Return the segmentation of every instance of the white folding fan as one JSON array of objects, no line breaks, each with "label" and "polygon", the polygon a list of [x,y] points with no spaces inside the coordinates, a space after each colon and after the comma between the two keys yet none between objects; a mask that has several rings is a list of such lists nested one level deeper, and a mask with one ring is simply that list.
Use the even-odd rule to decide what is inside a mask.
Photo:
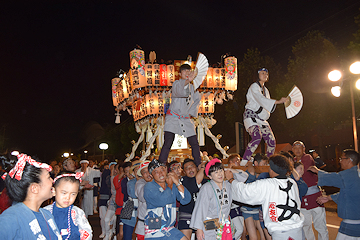
[{"label": "white folding fan", "polygon": [[209,65],[208,61],[204,54],[200,53],[199,52],[195,67],[195,72],[196,76],[193,81],[195,91],[200,85],[201,85],[207,73]]},{"label": "white folding fan", "polygon": [[294,86],[287,97],[288,99],[289,100],[284,103],[285,107],[285,110],[287,118],[288,119],[289,119],[297,115],[300,111],[303,105],[303,96],[300,90],[297,86],[294,85]]}]

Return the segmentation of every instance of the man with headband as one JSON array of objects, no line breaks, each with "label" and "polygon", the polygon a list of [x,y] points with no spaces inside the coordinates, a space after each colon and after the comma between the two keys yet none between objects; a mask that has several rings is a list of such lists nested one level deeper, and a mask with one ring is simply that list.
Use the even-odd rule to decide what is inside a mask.
[{"label": "man with headband", "polygon": [[295,181],[288,177],[292,170],[292,166],[288,159],[281,155],[274,155],[270,157],[270,168],[269,172],[270,178],[264,179],[247,184],[234,180],[232,172],[228,171],[225,172],[226,177],[232,185],[232,195],[234,200],[248,204],[253,205],[261,204],[262,206],[265,225],[273,239],[285,239],[302,240],[302,229],[304,217],[300,212],[300,201],[298,189]]},{"label": "man with headband", "polygon": [[93,188],[96,183],[96,185],[100,182],[100,178],[101,174],[100,171],[89,167],[88,168],[89,162],[88,160],[81,160],[80,162],[81,168],[76,170],[76,172],[84,172],[84,176],[82,178],[83,181],[87,181],[91,185],[87,185],[82,189],[83,191],[83,199],[81,203],[81,207],[84,211],[87,218],[89,215],[93,215],[94,211],[94,205],[96,208],[96,204],[94,204],[94,197]]},{"label": "man with headband", "polygon": [[314,227],[318,233],[318,240],[328,240],[329,238],[328,230],[326,224],[326,218],[325,207],[317,203],[317,198],[323,195],[322,194],[317,184],[318,182],[318,175],[308,170],[309,166],[315,166],[315,162],[310,154],[305,154],[305,146],[303,142],[299,141],[295,141],[293,144],[292,150],[295,156],[293,161],[297,162],[299,161],[303,163],[304,167],[304,173],[302,177],[308,187],[308,190],[306,194],[302,199],[301,207],[301,211],[305,218],[303,227],[306,239],[311,240],[315,240],[315,237],[312,226],[314,223]]},{"label": "man with headband", "polygon": [[148,172],[153,176],[153,180],[145,185],[144,190],[144,197],[146,201],[147,211],[145,218],[145,239],[162,239],[183,240],[187,239],[183,233],[174,227],[176,219],[176,199],[182,204],[186,204],[190,202],[191,196],[189,192],[181,183],[175,173],[167,173],[165,165],[154,158],[148,165]]},{"label": "man with headband", "polygon": [[187,64],[180,65],[179,71],[180,79],[174,82],[172,88],[172,97],[170,106],[166,113],[164,129],[164,141],[159,158],[160,162],[166,163],[175,135],[176,134],[185,136],[190,144],[192,151],[192,155],[197,166],[201,163],[200,150],[195,130],[195,126],[190,117],[197,117],[199,105],[201,98],[200,94],[194,87],[191,83],[195,77],[194,71],[191,71],[191,66]]}]

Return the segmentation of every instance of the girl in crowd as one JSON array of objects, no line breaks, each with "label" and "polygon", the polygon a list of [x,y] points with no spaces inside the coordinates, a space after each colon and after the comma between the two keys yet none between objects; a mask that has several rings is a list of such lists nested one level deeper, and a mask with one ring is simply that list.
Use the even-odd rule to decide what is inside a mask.
[{"label": "girl in crowd", "polygon": [[[205,168],[205,173],[211,180],[205,184],[200,188],[192,215],[190,223],[190,228],[196,229],[196,236],[198,240],[209,239],[216,239],[216,230],[205,230],[204,223],[205,220],[218,218],[219,220],[222,218],[227,219],[229,216],[232,199],[231,184],[227,181],[225,181],[224,169],[222,164],[220,160],[215,158],[208,162]],[[242,181],[246,180],[249,175],[244,172],[242,172],[243,179],[237,178]]]},{"label": "girl in crowd", "polygon": [[17,155],[18,160],[14,168],[10,171],[8,175],[4,175],[7,190],[10,198],[17,203],[6,210],[0,215],[0,235],[2,239],[38,239],[42,240],[49,239],[56,239],[60,240],[61,236],[54,219],[53,215],[47,210],[40,208],[41,204],[53,196],[52,189],[53,179],[49,176],[52,169],[49,165],[43,163],[37,162],[30,157],[24,154]]},{"label": "girl in crowd", "polygon": [[271,99],[270,94],[268,90],[265,86],[265,84],[268,80],[269,76],[267,68],[262,68],[258,70],[258,78],[256,82],[252,83],[248,90],[246,97],[247,99],[247,104],[245,105],[244,118],[244,124],[246,131],[250,134],[252,139],[248,145],[243,157],[241,165],[245,166],[246,162],[249,161],[253,153],[257,148],[262,138],[263,138],[267,145],[267,155],[268,157],[274,154],[275,150],[276,143],[274,135],[267,120],[270,116],[270,112],[271,113],[275,110],[276,104],[286,103],[287,98],[284,97],[279,100]]},{"label": "girl in crowd", "polygon": [[61,172],[54,180],[55,196],[55,200],[52,204],[44,207],[53,214],[56,223],[61,232],[62,239],[66,240],[70,239],[73,240],[77,239],[86,240],[92,239],[92,229],[87,219],[83,210],[73,205],[75,201],[79,191],[81,179],[84,173],[82,172],[75,173],[69,172]]}]

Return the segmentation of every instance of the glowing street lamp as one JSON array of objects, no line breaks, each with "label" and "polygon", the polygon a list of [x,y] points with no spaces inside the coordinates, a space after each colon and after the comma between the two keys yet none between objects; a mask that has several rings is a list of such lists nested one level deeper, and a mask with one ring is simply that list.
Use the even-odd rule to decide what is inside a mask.
[{"label": "glowing street lamp", "polygon": [[63,155],[63,157],[67,158],[71,155],[67,152],[65,152]]},{"label": "glowing street lamp", "polygon": [[87,156],[88,151],[86,150],[84,150],[85,158],[86,160]]},{"label": "glowing street lamp", "polygon": [[103,151],[102,160],[104,160],[104,151],[108,149],[108,144],[106,143],[101,143],[99,146],[99,148]]},{"label": "glowing street lamp", "polygon": [[[352,111],[352,117],[353,129],[354,147],[357,152],[358,150],[358,141],[357,132],[356,121],[355,112],[353,88],[353,81],[351,81],[350,84],[350,92]],[[342,77],[342,73],[338,70],[332,70],[328,75],[329,80],[334,81],[339,81]],[[350,72],[354,74],[360,74],[360,62],[358,61],[353,63],[352,63],[349,68]],[[341,92],[341,88],[340,86],[336,86],[331,88],[331,92],[335,97],[339,97]],[[356,82],[356,88],[360,90],[360,80],[359,78]],[[351,80],[353,79],[349,77],[345,79],[343,77],[343,81],[346,80]]]}]

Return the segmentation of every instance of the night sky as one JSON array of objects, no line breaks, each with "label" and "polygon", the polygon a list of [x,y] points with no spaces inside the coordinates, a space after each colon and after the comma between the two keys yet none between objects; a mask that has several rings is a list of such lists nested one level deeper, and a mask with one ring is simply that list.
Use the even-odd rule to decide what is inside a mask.
[{"label": "night sky", "polygon": [[207,56],[211,64],[218,62],[222,54],[229,53],[234,54],[240,62],[247,48],[257,47],[263,55],[268,55],[283,65],[284,72],[293,44],[310,30],[321,30],[339,46],[346,46],[358,28],[353,18],[360,14],[360,1],[353,0],[297,1],[129,1],[13,1],[0,2],[0,134],[5,136],[5,148],[20,150],[47,160],[59,155],[68,149],[75,150],[86,143],[81,134],[88,122],[95,121],[104,126],[115,125],[115,119],[111,96],[111,80],[120,68],[129,70],[129,52],[138,44],[145,51],[147,58],[150,51],[155,50],[158,58],[166,60],[185,59],[189,54],[196,58],[197,52],[201,51]]}]

